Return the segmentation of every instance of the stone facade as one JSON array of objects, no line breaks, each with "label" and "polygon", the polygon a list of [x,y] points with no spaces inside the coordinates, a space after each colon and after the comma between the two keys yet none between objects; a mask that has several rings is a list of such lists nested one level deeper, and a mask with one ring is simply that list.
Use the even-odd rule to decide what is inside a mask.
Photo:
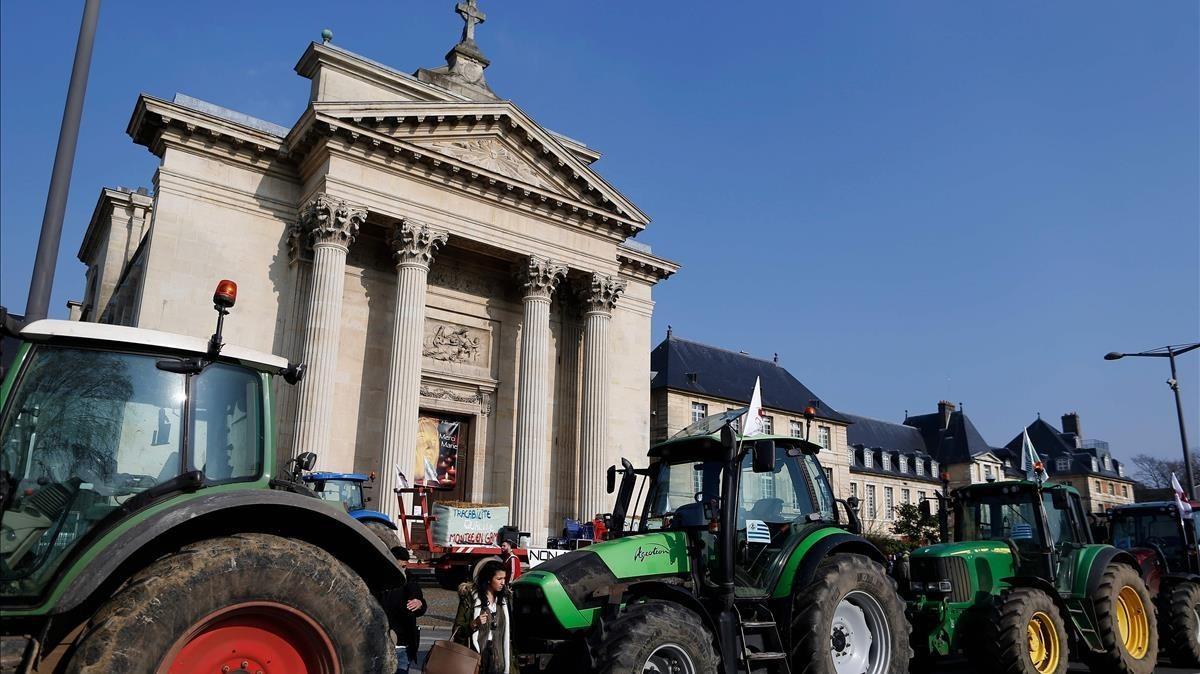
[{"label": "stone facade", "polygon": [[[541,544],[566,516],[589,516],[595,500],[586,483],[622,453],[648,446],[648,359],[653,286],[678,268],[631,241],[650,219],[594,172],[599,152],[542,127],[514,105],[489,93],[473,27],[440,68],[408,75],[328,43],[312,43],[295,68],[312,82],[310,103],[292,127],[281,127],[184,96],[169,100],[140,95],[127,132],[159,158],[152,198],[106,190],[80,254],[90,268],[83,317],[201,336],[211,333],[210,294],[217,279],[238,281],[239,302],[225,325],[226,341],[306,361],[310,369],[300,386],[279,389],[279,433],[282,452],[318,451],[320,469],[374,471],[383,477],[377,506],[394,515],[397,507],[388,493],[398,470],[415,480],[418,415],[459,422],[457,486],[442,497],[512,504],[517,524]],[[120,229],[121,215],[141,208],[150,225]],[[139,256],[128,256],[125,231],[139,233]],[[124,296],[110,269],[121,260],[127,282]]]}]

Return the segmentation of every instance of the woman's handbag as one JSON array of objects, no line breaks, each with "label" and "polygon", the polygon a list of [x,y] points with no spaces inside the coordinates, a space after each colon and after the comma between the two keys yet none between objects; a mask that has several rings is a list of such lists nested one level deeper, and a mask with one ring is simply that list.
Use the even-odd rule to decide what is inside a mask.
[{"label": "woman's handbag", "polygon": [[453,641],[454,635],[448,640],[440,640],[435,642],[427,655],[422,669],[425,674],[478,674],[481,662],[481,655],[470,648]]}]

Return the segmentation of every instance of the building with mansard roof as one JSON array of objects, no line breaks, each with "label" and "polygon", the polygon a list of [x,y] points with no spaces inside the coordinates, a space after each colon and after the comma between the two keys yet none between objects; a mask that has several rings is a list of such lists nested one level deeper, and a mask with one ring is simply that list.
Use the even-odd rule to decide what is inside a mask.
[{"label": "building with mansard roof", "polygon": [[892,535],[891,527],[895,520],[896,506],[903,504],[913,504],[933,497],[943,486],[940,476],[941,466],[937,459],[927,452],[924,439],[919,430],[910,426],[847,413],[842,414],[851,423],[847,430],[849,470],[848,480],[838,494],[844,497],[855,496],[860,500],[860,513],[866,532]]},{"label": "building with mansard roof", "polygon": [[[1127,476],[1124,465],[1112,455],[1107,442],[1096,439],[1084,440],[1079,413],[1071,412],[1061,416],[1062,426],[1061,431],[1042,419],[1040,415],[1024,429],[1052,479],[1074,486],[1081,494],[1084,507],[1090,513],[1102,513],[1116,506],[1135,502],[1134,480]],[[1017,434],[1006,446],[1014,458],[1014,468],[1018,466],[1023,442],[1023,434]]]},{"label": "building with mansard roof", "polygon": [[992,446],[985,440],[967,415],[953,403],[943,400],[938,403],[936,413],[917,415],[907,415],[903,423],[917,429],[925,442],[926,451],[940,463],[951,490],[967,485],[1002,479],[1006,476],[1005,469],[1010,457],[1007,449]]},{"label": "building with mansard roof", "polygon": [[126,133],[159,158],[152,191],[103,189],[78,255],[88,267],[84,295],[74,308],[79,318],[205,336],[212,332],[211,292],[216,280],[229,277],[239,284],[239,302],[225,325],[226,341],[307,362],[308,374],[298,387],[279,390],[279,443],[288,453],[317,452],[321,470],[378,472],[381,511],[397,514],[390,495],[400,479],[436,482],[440,498],[511,504],[513,522],[541,544],[562,519],[608,510],[603,470],[622,453],[644,452],[651,436],[646,411],[653,287],[679,268],[632,239],[649,224],[649,217],[600,175],[598,150],[545,127],[486,83],[488,63],[475,33],[484,16],[473,0],[458,4],[465,30],[442,66],[404,72],[325,40],[307,45],[294,70],[312,83],[305,111],[289,125],[272,123],[187,96],[138,96]]}]

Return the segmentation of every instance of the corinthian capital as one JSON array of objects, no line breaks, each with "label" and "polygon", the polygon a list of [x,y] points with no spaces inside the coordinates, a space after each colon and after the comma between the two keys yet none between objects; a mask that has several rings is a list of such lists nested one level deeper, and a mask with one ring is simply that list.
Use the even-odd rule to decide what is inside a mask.
[{"label": "corinthian capital", "polygon": [[446,232],[433,229],[425,223],[406,218],[393,227],[389,243],[392,248],[394,259],[398,265],[409,264],[418,264],[428,268],[436,251],[447,242],[449,236]]},{"label": "corinthian capital", "polygon": [[549,299],[555,290],[559,282],[567,272],[566,266],[536,255],[530,255],[527,264],[519,274],[519,278],[523,285],[526,297],[531,297]]},{"label": "corinthian capital", "polygon": [[585,298],[589,312],[597,312],[610,313],[614,309],[619,296],[624,292],[627,282],[612,276],[594,272]]},{"label": "corinthian capital", "polygon": [[348,248],[355,238],[367,215],[367,209],[347,204],[344,200],[319,192],[301,211],[300,226],[306,234],[310,245],[333,244]]}]

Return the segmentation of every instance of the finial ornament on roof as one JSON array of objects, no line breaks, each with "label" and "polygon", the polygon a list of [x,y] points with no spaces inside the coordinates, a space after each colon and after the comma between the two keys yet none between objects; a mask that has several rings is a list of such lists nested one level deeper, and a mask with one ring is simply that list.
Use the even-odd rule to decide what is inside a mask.
[{"label": "finial ornament on roof", "polygon": [[330,29],[326,28],[321,31],[322,44],[326,44],[330,43],[333,37],[333,33]]},{"label": "finial ornament on roof", "polygon": [[486,14],[477,8],[477,0],[468,0],[465,2],[459,2],[456,6],[455,10],[459,15],[463,17],[465,24],[462,35],[461,42],[474,42],[476,25],[486,22]]}]

